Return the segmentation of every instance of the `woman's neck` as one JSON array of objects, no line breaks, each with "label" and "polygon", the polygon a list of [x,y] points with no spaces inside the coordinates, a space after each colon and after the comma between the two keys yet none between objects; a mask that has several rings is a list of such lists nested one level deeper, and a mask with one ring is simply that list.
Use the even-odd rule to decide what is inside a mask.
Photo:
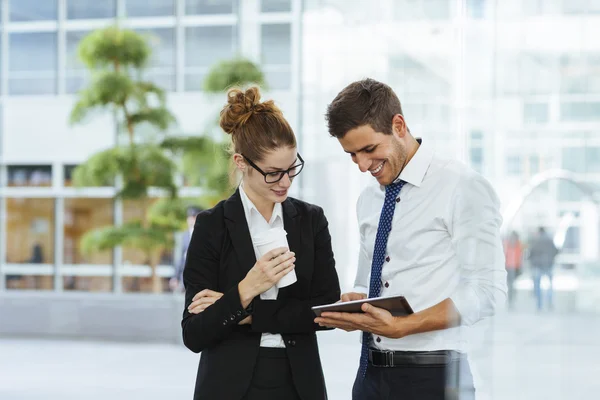
[{"label": "woman's neck", "polygon": [[242,182],[243,187],[246,194],[255,206],[259,212],[265,219],[267,222],[271,219],[274,208],[275,203],[258,195],[252,191],[249,187]]}]

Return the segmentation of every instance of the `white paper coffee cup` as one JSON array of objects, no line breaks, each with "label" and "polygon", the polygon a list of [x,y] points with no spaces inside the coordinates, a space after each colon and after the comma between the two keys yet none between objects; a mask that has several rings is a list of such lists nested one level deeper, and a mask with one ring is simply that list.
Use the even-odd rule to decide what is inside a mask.
[{"label": "white paper coffee cup", "polygon": [[[283,228],[272,228],[254,237],[253,238],[253,243],[256,247],[258,252],[258,257],[260,258],[265,254],[270,251],[277,248],[284,247],[290,249],[286,238],[287,234]],[[292,270],[277,282],[276,287],[281,288],[291,285],[297,281],[295,270]]]}]

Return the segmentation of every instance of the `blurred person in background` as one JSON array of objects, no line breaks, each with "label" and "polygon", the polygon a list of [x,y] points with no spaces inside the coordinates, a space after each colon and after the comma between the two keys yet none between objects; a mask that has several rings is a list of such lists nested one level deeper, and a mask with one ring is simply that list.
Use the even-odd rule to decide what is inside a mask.
[{"label": "blurred person in background", "polygon": [[543,307],[543,295],[541,287],[541,280],[544,275],[548,278],[549,284],[547,295],[548,308],[553,309],[553,270],[555,258],[559,252],[558,248],[554,244],[553,239],[549,236],[544,227],[539,227],[536,235],[531,240],[528,247],[528,257],[532,270],[532,275],[534,287],[534,293],[536,300],[537,310],[541,311]]},{"label": "blurred person in background", "polygon": [[511,309],[514,307],[515,295],[514,286],[516,278],[522,273],[523,251],[523,245],[520,240],[518,233],[514,230],[504,242],[505,261],[507,273],[508,299],[508,304]]},{"label": "blurred person in background", "polygon": [[361,356],[352,396],[353,400],[403,399],[407,400],[474,399],[475,389],[466,352],[466,331],[462,328],[494,314],[497,306],[506,297],[506,273],[500,228],[502,219],[499,199],[487,180],[464,164],[438,157],[429,143],[413,137],[406,124],[399,99],[389,86],[370,78],[351,84],[341,91],[328,107],[326,116],[330,134],[336,138],[362,172],[369,172],[376,180],[361,193],[357,205],[357,216],[361,238],[357,275],[353,292],[342,294],[342,301],[399,295],[404,295],[416,313],[405,316],[393,316],[389,311],[366,304],[362,306],[363,313],[322,313],[316,322],[350,331],[363,330]]},{"label": "blurred person in background", "polygon": [[169,281],[169,285],[172,291],[183,291],[183,273],[187,252],[194,228],[196,216],[202,211],[200,207],[194,206],[190,206],[187,210],[187,226],[189,228],[185,231],[181,240],[181,245],[179,255],[180,255],[178,263],[175,268],[175,272],[173,276]]},{"label": "blurred person in background", "polygon": [[[323,328],[314,322],[313,306],[339,301],[340,291],[327,220],[320,207],[287,197],[293,178],[301,172],[304,162],[298,153],[295,135],[279,108],[271,101],[260,102],[259,88],[253,87],[244,92],[237,89],[230,90],[227,95],[228,103],[221,112],[220,126],[232,137],[234,165],[242,176],[241,184],[230,198],[198,215],[188,252],[183,277],[186,293],[185,309],[182,323],[184,344],[194,352],[202,352],[197,377],[194,399],[261,400],[325,400],[327,395],[315,331]],[[252,239],[270,230],[282,228],[286,230],[289,249],[281,246],[261,256]],[[275,284],[293,269],[297,277],[297,282],[280,289]]]}]

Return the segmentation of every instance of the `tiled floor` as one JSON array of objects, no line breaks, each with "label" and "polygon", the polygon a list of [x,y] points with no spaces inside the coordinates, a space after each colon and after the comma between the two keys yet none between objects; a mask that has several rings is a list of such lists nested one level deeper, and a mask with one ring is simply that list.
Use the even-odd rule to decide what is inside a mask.
[{"label": "tiled floor", "polygon": [[[52,400],[191,399],[195,376],[198,356],[177,345],[64,341],[0,338],[0,400]],[[552,400],[557,399],[596,399],[600,390],[600,317],[592,314],[512,313],[503,312],[490,323],[480,325],[473,334],[472,364],[479,391],[478,399]],[[321,351],[330,400],[348,400],[358,361],[359,347],[357,335],[337,331],[320,333]]]}]

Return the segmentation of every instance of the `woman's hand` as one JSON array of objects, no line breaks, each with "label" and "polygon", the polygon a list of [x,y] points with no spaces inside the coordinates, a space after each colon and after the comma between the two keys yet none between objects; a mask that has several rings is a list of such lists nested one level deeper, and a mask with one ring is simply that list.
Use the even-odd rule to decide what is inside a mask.
[{"label": "woman's hand", "polygon": [[[195,295],[192,302],[188,308],[188,312],[192,314],[198,314],[202,312],[219,299],[223,296],[223,293],[218,292],[206,289]],[[249,316],[244,319],[237,324],[239,325],[244,325],[252,323],[252,316]]]},{"label": "woman's hand", "polygon": [[192,314],[199,314],[223,296],[223,293],[217,292],[209,289],[205,289],[193,296],[192,303],[188,307],[188,312]]},{"label": "woman's hand", "polygon": [[272,287],[283,277],[288,273],[295,268],[295,253],[288,251],[286,247],[281,247],[268,252],[259,259],[243,280],[239,283],[238,288],[242,305],[245,309],[249,305],[253,298],[263,293]]}]

